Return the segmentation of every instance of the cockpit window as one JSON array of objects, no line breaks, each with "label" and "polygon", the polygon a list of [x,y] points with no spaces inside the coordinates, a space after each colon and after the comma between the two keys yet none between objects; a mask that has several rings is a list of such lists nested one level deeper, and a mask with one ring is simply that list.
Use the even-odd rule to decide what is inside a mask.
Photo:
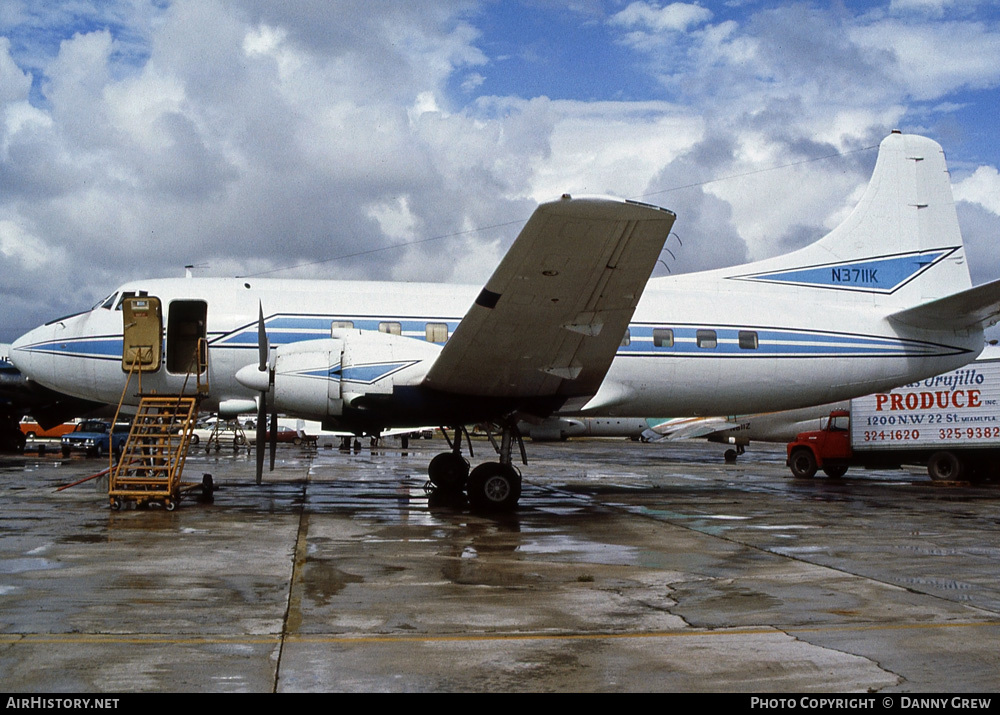
[{"label": "cockpit window", "polygon": [[95,310],[99,308],[108,309],[113,308],[115,299],[118,295],[116,291],[100,301],[92,307],[92,310]]}]

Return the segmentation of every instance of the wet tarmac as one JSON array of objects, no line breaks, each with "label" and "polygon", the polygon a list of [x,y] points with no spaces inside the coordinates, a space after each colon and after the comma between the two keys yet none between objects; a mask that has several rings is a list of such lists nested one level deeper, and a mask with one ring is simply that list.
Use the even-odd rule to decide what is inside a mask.
[{"label": "wet tarmac", "polygon": [[[501,517],[476,516],[461,504],[436,503],[424,490],[426,464],[445,445],[436,440],[353,453],[282,446],[276,471],[255,487],[252,455],[191,451],[184,478],[197,481],[210,472],[219,488],[212,504],[185,499],[179,508],[112,511],[93,481],[56,493],[55,488],[101,469],[100,460],[44,454],[0,458],[0,682],[6,692],[271,691],[399,691],[986,692],[1000,687],[1000,487],[934,484],[915,472],[864,472],[841,479],[792,480],[779,447],[753,448],[735,466],[721,463],[722,447],[700,443],[655,445],[606,440],[529,445],[524,491],[517,513]],[[490,445],[476,442],[477,460],[486,458]]]}]

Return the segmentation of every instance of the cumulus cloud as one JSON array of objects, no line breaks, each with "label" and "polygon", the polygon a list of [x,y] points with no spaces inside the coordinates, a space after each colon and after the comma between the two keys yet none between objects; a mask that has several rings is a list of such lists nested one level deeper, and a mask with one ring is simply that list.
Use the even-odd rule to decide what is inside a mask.
[{"label": "cumulus cloud", "polygon": [[[537,203],[565,192],[644,197],[678,212],[671,271],[688,271],[772,255],[819,236],[845,214],[870,175],[874,145],[891,129],[930,131],[965,110],[964,90],[995,88],[1000,80],[1000,30],[977,14],[978,4],[905,0],[864,12],[794,3],[711,6],[695,3],[527,2],[511,5],[468,0],[393,1],[137,0],[57,4],[9,0],[0,9],[0,253],[9,308],[0,338],[10,340],[21,328],[89,305],[127,278],[181,274],[184,264],[198,264],[201,274],[484,281]],[[533,20],[546,27],[546,12],[574,18],[608,46],[568,47],[545,56],[567,58],[565,73],[576,71],[574,52],[617,50],[618,76],[643,79],[645,96],[624,100],[614,86],[604,97],[549,98],[544,92],[485,95],[491,77],[514,66],[507,58]],[[996,167],[985,165],[955,186],[963,220],[975,223],[974,236],[997,235]],[[518,26],[499,50],[485,29],[505,19],[516,14]]]},{"label": "cumulus cloud", "polygon": [[964,201],[978,204],[994,214],[1000,216],[1000,173],[996,167],[990,166],[980,166],[973,174],[953,186],[954,194],[956,201]]},{"label": "cumulus cloud", "polygon": [[630,4],[624,9],[610,18],[611,23],[625,28],[656,33],[661,32],[683,32],[694,26],[708,21],[713,15],[711,11],[699,5],[679,2],[664,6],[639,0]]}]

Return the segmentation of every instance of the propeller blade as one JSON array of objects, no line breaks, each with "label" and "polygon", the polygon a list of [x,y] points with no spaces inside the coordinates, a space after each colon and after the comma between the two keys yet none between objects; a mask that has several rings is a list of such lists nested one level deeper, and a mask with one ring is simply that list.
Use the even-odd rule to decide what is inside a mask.
[{"label": "propeller blade", "polygon": [[259,357],[258,370],[264,372],[268,367],[268,358],[269,346],[265,328],[263,311],[262,306],[262,302],[259,301],[258,338],[258,345]]},{"label": "propeller blade", "polygon": [[264,446],[266,438],[267,417],[266,410],[266,394],[262,393],[259,400],[256,428],[256,484],[260,485],[262,482],[263,468],[265,455]]},{"label": "propeller blade", "polygon": [[270,471],[274,470],[276,452],[278,425],[278,414],[272,411],[271,415],[269,444],[270,466]]}]

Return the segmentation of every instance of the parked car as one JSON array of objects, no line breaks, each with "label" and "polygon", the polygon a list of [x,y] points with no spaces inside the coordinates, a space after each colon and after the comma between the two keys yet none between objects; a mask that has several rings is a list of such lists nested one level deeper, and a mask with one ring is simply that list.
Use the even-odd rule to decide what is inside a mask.
[{"label": "parked car", "polygon": [[48,429],[42,428],[36,421],[29,417],[23,417],[20,423],[20,429],[27,439],[57,439],[68,433],[73,431],[80,422],[77,420],[57,425]]},{"label": "parked car", "polygon": [[112,431],[110,423],[98,420],[84,420],[77,425],[74,431],[63,435],[61,442],[62,455],[67,458],[75,451],[83,451],[89,456],[101,457],[111,449],[115,455],[120,455],[128,436],[130,425],[126,423],[117,423]]}]

